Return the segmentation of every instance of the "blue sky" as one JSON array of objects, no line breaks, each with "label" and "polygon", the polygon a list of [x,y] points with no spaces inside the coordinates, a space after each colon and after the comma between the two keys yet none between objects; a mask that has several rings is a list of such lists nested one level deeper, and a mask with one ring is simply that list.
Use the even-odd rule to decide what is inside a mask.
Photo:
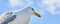
[{"label": "blue sky", "polygon": [[35,11],[42,15],[42,18],[39,18],[35,16],[31,16],[31,19],[29,24],[60,24],[60,0],[0,0],[0,14],[4,13],[4,12],[17,10],[27,6],[29,6],[33,7]]}]

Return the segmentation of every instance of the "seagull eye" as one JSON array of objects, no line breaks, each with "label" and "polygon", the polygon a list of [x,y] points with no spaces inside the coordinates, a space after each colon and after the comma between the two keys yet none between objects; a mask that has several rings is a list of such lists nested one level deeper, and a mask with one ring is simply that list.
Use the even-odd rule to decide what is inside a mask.
[{"label": "seagull eye", "polygon": [[33,7],[32,10],[34,10]]}]

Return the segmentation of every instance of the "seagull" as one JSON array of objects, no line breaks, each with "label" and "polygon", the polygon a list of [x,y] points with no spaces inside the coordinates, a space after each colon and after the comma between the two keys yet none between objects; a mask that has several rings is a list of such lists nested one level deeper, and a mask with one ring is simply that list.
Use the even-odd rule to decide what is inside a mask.
[{"label": "seagull", "polygon": [[0,16],[0,24],[28,24],[30,20],[31,15],[34,15],[38,17],[42,17],[41,16],[39,13],[35,12],[33,8],[31,7],[28,7],[24,8],[17,10],[4,13],[1,15]]}]

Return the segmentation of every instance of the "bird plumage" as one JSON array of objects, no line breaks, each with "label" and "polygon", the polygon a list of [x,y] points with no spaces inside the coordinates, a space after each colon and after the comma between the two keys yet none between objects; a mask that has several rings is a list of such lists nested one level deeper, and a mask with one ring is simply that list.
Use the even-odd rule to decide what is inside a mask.
[{"label": "bird plumage", "polygon": [[0,23],[5,24],[5,23],[8,24],[28,24],[29,22],[30,17],[33,13],[31,6],[30,8],[28,7],[22,10],[14,11],[8,13],[8,12],[4,14],[4,16],[3,18],[2,16],[2,20],[4,17],[5,17],[4,21],[3,19],[2,22]]},{"label": "bird plumage", "polygon": [[[11,12],[7,12],[2,14],[2,15],[0,16],[0,24],[28,24],[31,16],[31,15],[36,15],[37,16],[40,17],[40,15],[38,13],[34,12],[34,9],[31,7],[24,8],[20,10],[12,11]],[[37,15],[36,14],[37,14]]]},{"label": "bird plumage", "polygon": [[10,16],[5,19],[1,24],[7,24],[12,21],[16,18],[16,15],[14,15],[12,16],[10,18]]}]

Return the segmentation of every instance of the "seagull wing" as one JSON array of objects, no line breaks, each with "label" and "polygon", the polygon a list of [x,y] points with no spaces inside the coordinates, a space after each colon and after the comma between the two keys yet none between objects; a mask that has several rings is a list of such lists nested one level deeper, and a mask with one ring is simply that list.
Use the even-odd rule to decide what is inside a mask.
[{"label": "seagull wing", "polygon": [[12,21],[16,18],[16,15],[11,15],[13,16],[9,16],[0,24],[7,24]]}]

